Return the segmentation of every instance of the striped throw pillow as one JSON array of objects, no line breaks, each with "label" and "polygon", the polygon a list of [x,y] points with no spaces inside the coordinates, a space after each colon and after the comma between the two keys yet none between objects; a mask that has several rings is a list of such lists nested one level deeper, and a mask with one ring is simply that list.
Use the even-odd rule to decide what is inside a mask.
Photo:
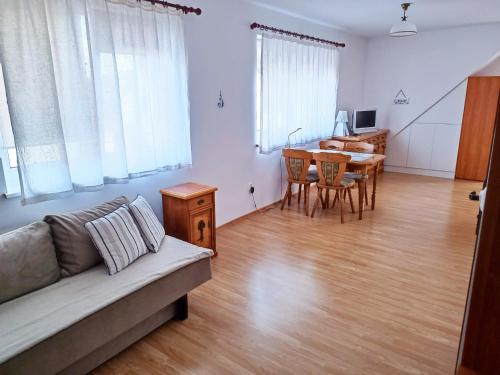
[{"label": "striped throw pillow", "polygon": [[137,259],[148,252],[148,250],[134,221],[134,220],[126,206],[122,206],[113,212],[98,219],[86,223],[85,226],[99,252],[104,260],[110,276],[122,270]]},{"label": "striped throw pillow", "polygon": [[144,197],[138,195],[138,197],[128,205],[138,225],[144,240],[148,249],[154,252],[158,252],[160,248],[160,245],[165,236],[165,229],[159,221],[151,207]]}]

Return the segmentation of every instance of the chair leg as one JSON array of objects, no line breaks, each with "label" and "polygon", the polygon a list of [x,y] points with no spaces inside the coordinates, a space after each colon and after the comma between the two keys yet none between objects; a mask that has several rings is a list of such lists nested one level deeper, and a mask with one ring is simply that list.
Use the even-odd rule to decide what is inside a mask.
[{"label": "chair leg", "polygon": [[289,193],[288,194],[288,206],[292,205],[291,204],[292,192],[292,183],[289,183],[288,188]]},{"label": "chair leg", "polygon": [[325,198],[325,204],[324,208],[328,209],[330,205],[330,189],[326,189]]},{"label": "chair leg", "polygon": [[340,202],[340,196],[339,191],[336,191],[332,206],[332,209],[336,207],[335,206],[338,199]]},{"label": "chair leg", "polygon": [[309,216],[309,198],[310,186],[309,184],[305,184],[304,187],[304,195],[306,200],[305,205],[306,216]]},{"label": "chair leg", "polygon": [[313,206],[313,209],[311,214],[311,218],[313,218],[317,209],[318,205],[319,205],[321,200],[320,198],[322,195],[322,189],[320,188],[318,188],[318,193],[317,197]]},{"label": "chair leg", "polygon": [[283,210],[284,208],[284,206],[288,196],[288,189],[287,189],[283,198],[282,201],[280,209]]},{"label": "chair leg", "polygon": [[323,189],[318,188],[318,197],[320,198],[320,202],[322,206],[322,208],[325,208],[325,201],[323,197],[322,190]]},{"label": "chair leg", "polygon": [[281,206],[281,210],[285,209],[284,208],[284,206],[288,198],[290,192],[290,188],[291,184],[289,183],[285,194],[283,198]]},{"label": "chair leg", "polygon": [[347,194],[347,190],[344,190],[343,195],[344,202],[346,202]]},{"label": "chair leg", "polygon": [[302,186],[302,184],[299,184],[298,197],[298,202],[300,205],[301,200]]},{"label": "chair leg", "polygon": [[368,183],[366,183],[365,186],[365,199],[366,205],[369,205],[368,196]]},{"label": "chair leg", "polygon": [[354,212],[355,214],[355,209],[354,207],[352,195],[351,188],[348,188],[347,191],[349,198],[351,209],[353,214]]},{"label": "chair leg", "polygon": [[[339,199],[340,208],[341,216],[341,224],[345,223],[344,222],[344,215],[343,204],[342,199]],[[338,191],[337,194],[339,194],[339,197],[340,195]]]}]

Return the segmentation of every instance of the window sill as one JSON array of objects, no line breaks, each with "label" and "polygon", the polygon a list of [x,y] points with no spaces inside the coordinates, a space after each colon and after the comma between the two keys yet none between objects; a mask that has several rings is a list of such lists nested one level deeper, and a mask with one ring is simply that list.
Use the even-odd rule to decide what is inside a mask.
[{"label": "window sill", "polygon": [[21,194],[19,193],[11,193],[9,194],[5,193],[1,195],[3,195],[3,197],[5,197],[7,199],[20,198],[21,196]]}]

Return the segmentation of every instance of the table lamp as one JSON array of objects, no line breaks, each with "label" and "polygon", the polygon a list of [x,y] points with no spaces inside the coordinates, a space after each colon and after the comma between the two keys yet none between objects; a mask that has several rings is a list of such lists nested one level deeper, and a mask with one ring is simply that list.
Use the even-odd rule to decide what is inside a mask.
[{"label": "table lamp", "polygon": [[334,136],[345,136],[349,135],[349,130],[347,125],[348,123],[348,112],[346,111],[339,111],[336,119],[336,123],[337,123],[334,129]]}]

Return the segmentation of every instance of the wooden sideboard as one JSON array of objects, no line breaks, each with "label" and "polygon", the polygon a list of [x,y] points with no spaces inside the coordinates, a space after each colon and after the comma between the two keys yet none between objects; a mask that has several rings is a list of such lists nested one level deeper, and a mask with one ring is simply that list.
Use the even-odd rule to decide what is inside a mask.
[{"label": "wooden sideboard", "polygon": [[[364,142],[372,144],[375,146],[374,153],[385,155],[387,144],[387,138],[389,131],[388,129],[382,129],[375,132],[359,134],[360,135],[342,136],[335,136],[331,139],[347,143],[348,142]],[[379,167],[379,171],[383,171],[383,161]]]},{"label": "wooden sideboard", "polygon": [[164,223],[166,234],[201,247],[212,249],[215,257],[217,255],[216,246],[215,204],[215,193],[218,189],[214,187],[196,184],[197,183],[188,183],[161,190],[163,205],[163,211]]}]

